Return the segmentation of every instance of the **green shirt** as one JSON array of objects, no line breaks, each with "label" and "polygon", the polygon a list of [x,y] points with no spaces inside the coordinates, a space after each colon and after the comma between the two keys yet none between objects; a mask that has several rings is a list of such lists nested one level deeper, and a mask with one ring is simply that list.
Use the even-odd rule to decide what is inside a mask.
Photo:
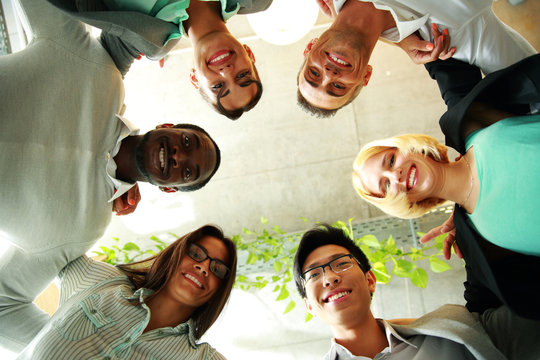
[{"label": "green shirt", "polygon": [[539,159],[540,149],[540,115],[531,115],[505,119],[471,134],[466,140],[467,149],[473,148],[480,187],[478,200],[474,211],[469,217],[477,231],[485,238],[496,245],[518,252],[526,254],[540,256],[540,249],[538,238],[540,231],[540,217],[536,207],[537,203],[540,198],[540,163]]}]

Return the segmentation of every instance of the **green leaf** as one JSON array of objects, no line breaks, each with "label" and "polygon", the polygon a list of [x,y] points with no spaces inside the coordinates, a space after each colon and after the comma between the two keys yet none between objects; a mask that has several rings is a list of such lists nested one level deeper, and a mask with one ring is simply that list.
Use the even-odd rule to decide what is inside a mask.
[{"label": "green leaf", "polygon": [[247,277],[243,275],[241,275],[237,277],[236,281],[241,282],[245,282],[247,279]]},{"label": "green leaf", "polygon": [[262,225],[263,224],[264,225],[268,223],[268,219],[263,216],[262,215],[260,220]]},{"label": "green leaf", "polygon": [[396,254],[397,250],[396,245],[394,238],[390,235],[388,239],[385,244],[384,249],[387,252],[391,254]]},{"label": "green leaf", "polygon": [[254,233],[246,228],[242,228],[242,232],[247,235],[250,235]]},{"label": "green leaf", "polygon": [[276,285],[276,287],[271,291],[274,292],[275,292],[279,290],[280,289],[280,285]]},{"label": "green leaf", "polygon": [[446,262],[434,256],[429,257],[429,262],[431,270],[436,273],[439,273],[447,271],[451,269],[451,266]]},{"label": "green leaf", "polygon": [[359,239],[360,242],[373,248],[380,249],[381,247],[381,245],[375,236],[371,234],[369,234],[364,236]]},{"label": "green leaf", "polygon": [[423,269],[417,267],[411,271],[410,276],[409,278],[414,285],[421,288],[425,288],[427,284],[428,278],[427,272]]},{"label": "green leaf", "polygon": [[397,276],[402,277],[409,277],[410,275],[411,270],[415,267],[413,263],[406,260],[397,260],[397,264],[394,270],[394,274]]},{"label": "green leaf", "polygon": [[247,261],[246,259],[246,264],[251,265],[255,263],[258,259],[257,255],[251,252],[250,252]]},{"label": "green leaf", "polygon": [[133,242],[129,242],[124,245],[123,250],[130,251],[139,251],[140,249],[140,247],[134,243]]},{"label": "green leaf", "polygon": [[294,309],[295,305],[296,305],[294,301],[291,300],[288,304],[283,314],[287,314],[289,312],[293,309]]},{"label": "green leaf", "polygon": [[279,226],[275,225],[273,227],[273,231],[276,233],[281,234],[285,233],[284,232]]},{"label": "green leaf", "polygon": [[273,264],[273,266],[274,270],[278,273],[280,273],[282,268],[282,263],[278,261],[275,261]]},{"label": "green leaf", "polygon": [[310,321],[313,317],[313,315],[311,313],[307,312],[306,313],[305,318],[305,322],[306,322]]},{"label": "green leaf", "polygon": [[272,277],[272,282],[276,282],[280,280],[282,278],[279,276],[275,275],[273,276]]},{"label": "green leaf", "polygon": [[309,222],[308,221],[308,219],[304,217],[301,216],[300,219],[305,223]]},{"label": "green leaf", "polygon": [[289,292],[288,290],[284,285],[281,289],[280,293],[276,299],[276,301],[284,300],[285,299],[289,297]]},{"label": "green leaf", "polygon": [[387,271],[385,264],[381,262],[376,262],[375,264],[374,262],[372,269],[376,277],[377,282],[379,282],[385,284],[389,282],[390,278]]}]

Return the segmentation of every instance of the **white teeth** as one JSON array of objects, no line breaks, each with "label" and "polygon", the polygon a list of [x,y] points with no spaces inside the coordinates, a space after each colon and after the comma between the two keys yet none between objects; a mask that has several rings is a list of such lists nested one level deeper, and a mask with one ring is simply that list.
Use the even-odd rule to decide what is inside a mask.
[{"label": "white teeth", "polygon": [[413,186],[414,181],[417,168],[413,168],[410,173],[410,176],[408,180],[408,187],[410,190]]},{"label": "white teeth", "polygon": [[349,294],[351,292],[349,291],[343,291],[328,298],[327,301],[330,302],[334,301],[344,296]]},{"label": "white teeth", "polygon": [[159,153],[159,158],[161,169],[163,170],[165,166],[164,157],[164,149],[165,148],[161,147]]},{"label": "white teeth", "polygon": [[331,59],[340,64],[347,66],[349,65],[349,63],[342,60],[331,54],[328,55],[332,58]]},{"label": "white teeth", "polygon": [[189,274],[185,274],[185,277],[189,279],[195,283],[201,288],[203,288],[202,284],[198,279],[193,276]]},{"label": "white teeth", "polygon": [[221,55],[211,60],[210,63],[214,63],[219,61],[225,58],[230,55],[230,52],[228,52],[226,53]]}]

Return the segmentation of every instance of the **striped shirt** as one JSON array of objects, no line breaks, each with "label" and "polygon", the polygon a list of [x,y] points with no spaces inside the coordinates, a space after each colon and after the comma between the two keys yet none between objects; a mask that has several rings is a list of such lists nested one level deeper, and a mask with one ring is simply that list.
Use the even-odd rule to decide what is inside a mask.
[{"label": "striped shirt", "polygon": [[[172,359],[176,358],[186,360],[224,360],[225,358],[207,343],[197,344],[194,334],[194,323],[190,320],[175,327],[156,329],[143,333],[149,321],[150,315],[149,308],[142,301],[153,291],[146,289],[133,290],[133,285],[126,275],[113,266],[83,256],[68,264],[59,275],[61,282],[59,308],[46,325],[20,355],[18,359],[53,359],[57,360],[88,359],[126,359],[135,360]],[[143,303],[134,306],[139,300]]]}]

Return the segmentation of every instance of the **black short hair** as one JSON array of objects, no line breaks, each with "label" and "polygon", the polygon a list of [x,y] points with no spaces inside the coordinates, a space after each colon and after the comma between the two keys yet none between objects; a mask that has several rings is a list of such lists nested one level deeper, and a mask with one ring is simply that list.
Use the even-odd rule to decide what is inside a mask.
[{"label": "black short hair", "polygon": [[293,270],[295,283],[298,291],[301,296],[305,298],[306,294],[301,275],[304,263],[309,254],[319,247],[332,244],[341,246],[345,248],[355,257],[364,273],[372,269],[365,254],[343,230],[339,228],[333,227],[327,224],[322,224],[306,232],[301,239],[294,260]]},{"label": "black short hair", "polygon": [[198,183],[192,185],[182,186],[176,186],[177,190],[184,192],[188,192],[198,190],[205,186],[214,175],[217,171],[220,165],[221,159],[220,150],[217,144],[211,136],[202,128],[196,125],[192,124],[177,124],[172,127],[174,128],[191,129],[202,133],[206,135],[210,139],[214,146],[216,153],[216,163],[214,168],[210,175],[204,180]]}]

